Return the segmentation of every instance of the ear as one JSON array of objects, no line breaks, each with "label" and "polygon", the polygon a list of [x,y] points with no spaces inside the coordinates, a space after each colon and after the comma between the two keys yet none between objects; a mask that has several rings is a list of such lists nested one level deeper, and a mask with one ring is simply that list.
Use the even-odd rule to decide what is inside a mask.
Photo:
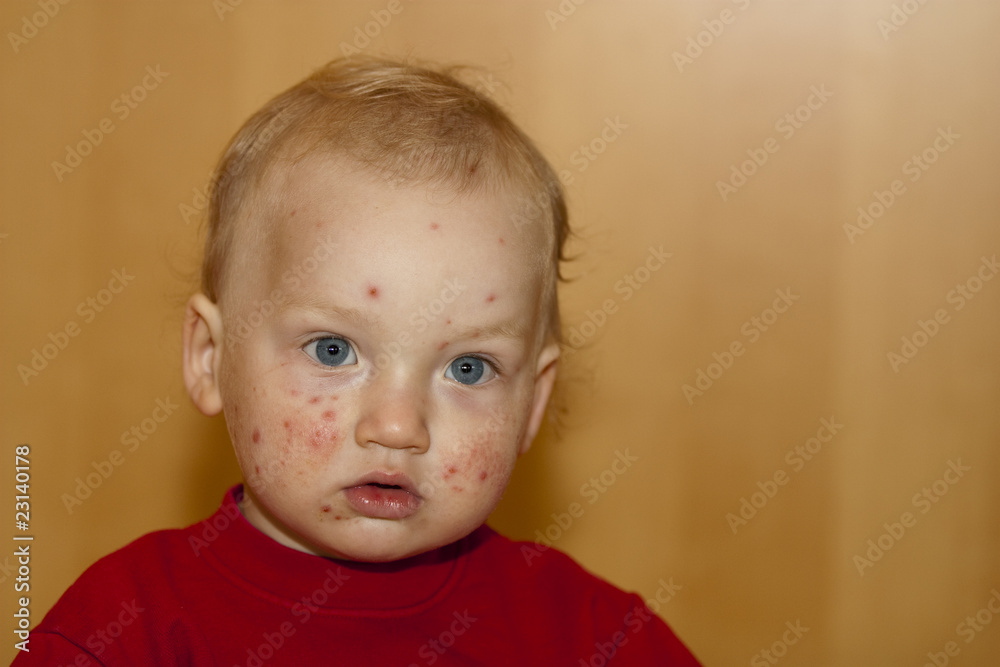
[{"label": "ear", "polygon": [[557,365],[560,349],[557,343],[553,341],[544,347],[538,357],[531,410],[526,430],[519,448],[518,455],[526,453],[530,448],[540,428],[547,404],[551,395],[556,377]]},{"label": "ear", "polygon": [[188,394],[198,409],[207,416],[217,415],[222,409],[222,403],[218,380],[222,349],[223,333],[221,314],[217,305],[202,293],[196,293],[187,302],[183,326],[183,375]]}]

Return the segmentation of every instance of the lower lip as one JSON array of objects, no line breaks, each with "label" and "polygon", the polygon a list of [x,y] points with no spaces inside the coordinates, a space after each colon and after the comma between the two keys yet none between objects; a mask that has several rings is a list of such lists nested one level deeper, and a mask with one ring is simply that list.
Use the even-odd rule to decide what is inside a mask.
[{"label": "lower lip", "polygon": [[391,488],[387,489],[371,485],[361,485],[345,489],[345,495],[350,505],[359,513],[370,518],[389,519],[401,519],[412,515],[419,509],[421,502],[420,498],[403,489]]}]

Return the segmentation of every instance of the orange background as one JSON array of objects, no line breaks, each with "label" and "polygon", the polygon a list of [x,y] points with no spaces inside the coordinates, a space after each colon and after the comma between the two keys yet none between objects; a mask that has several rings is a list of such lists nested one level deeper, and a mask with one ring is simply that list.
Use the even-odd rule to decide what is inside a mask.
[{"label": "orange background", "polygon": [[[747,664],[797,622],[808,630],[779,661],[788,665],[921,665],[952,640],[959,650],[950,665],[992,665],[1000,651],[1000,618],[970,636],[958,627],[1000,588],[998,475],[1000,280],[978,281],[977,270],[1000,249],[997,157],[1000,153],[1000,7],[986,0],[957,3],[850,0],[663,2],[403,2],[384,26],[371,23],[389,2],[241,2],[220,13],[220,2],[70,2],[43,23],[38,3],[19,0],[1,4],[2,154],[2,476],[13,497],[13,449],[22,442],[31,445],[32,613],[36,623],[88,564],[148,531],[189,524],[208,514],[239,475],[221,421],[204,418],[189,405],[179,374],[180,312],[198,256],[198,225],[184,220],[224,144],[251,112],[353,42],[366,25],[375,36],[363,51],[477,65],[494,74],[480,79],[572,182],[567,190],[579,237],[562,300],[566,330],[581,332],[561,369],[568,417],[560,439],[549,428],[524,460],[492,524],[517,539],[549,530],[557,547],[623,588],[654,596],[662,581],[682,587],[659,611],[706,665]],[[61,498],[117,448],[124,460],[71,514]],[[114,128],[61,182],[51,166],[107,117]],[[80,332],[26,385],[17,370],[72,320]],[[118,439],[151,416],[159,398],[181,406],[131,453]],[[98,294],[122,267],[135,278],[88,322],[78,304]],[[115,100],[141,83],[149,67],[167,73],[126,116]],[[582,493],[625,450],[638,459],[599,494]],[[1,571],[3,627],[12,626],[13,576]],[[888,550],[860,574],[858,561],[879,537]],[[673,253],[661,269],[644,272],[649,246]],[[564,531],[554,519],[575,501],[585,509]],[[824,445],[813,440],[824,418],[843,425]],[[860,205],[879,213],[879,196],[887,208],[852,233]],[[778,289],[793,296],[785,313],[768,312]],[[735,523],[743,499],[761,505],[745,524]],[[912,515],[901,539],[882,535],[906,513]],[[683,393],[704,371],[703,394]],[[918,344],[902,364],[903,336]],[[3,656],[13,656],[11,632],[4,630]],[[622,281],[648,279],[631,293]],[[944,475],[950,461],[969,470]],[[32,35],[13,46],[10,32]]]}]

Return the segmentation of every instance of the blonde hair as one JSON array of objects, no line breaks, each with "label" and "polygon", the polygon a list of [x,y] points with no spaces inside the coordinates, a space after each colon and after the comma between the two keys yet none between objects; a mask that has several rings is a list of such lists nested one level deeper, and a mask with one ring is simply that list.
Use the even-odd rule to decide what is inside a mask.
[{"label": "blonde hair", "polygon": [[544,296],[549,312],[549,335],[560,341],[558,305],[555,290],[569,227],[563,189],[556,174],[532,142],[491,99],[456,79],[453,70],[438,71],[411,63],[368,57],[333,60],[296,85],[273,98],[241,127],[224,151],[211,182],[205,248],[201,275],[202,291],[216,302],[227,280],[230,252],[240,219],[248,217],[248,204],[261,194],[265,177],[282,155],[292,150],[343,154],[395,182],[444,183],[459,193],[483,190],[515,197],[511,222],[517,227],[540,224],[551,251],[544,259],[549,265]]}]

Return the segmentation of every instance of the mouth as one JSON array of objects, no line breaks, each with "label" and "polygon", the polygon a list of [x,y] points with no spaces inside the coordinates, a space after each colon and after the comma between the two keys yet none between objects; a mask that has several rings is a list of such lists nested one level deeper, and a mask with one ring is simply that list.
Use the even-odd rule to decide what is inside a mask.
[{"label": "mouth", "polygon": [[401,519],[413,515],[420,507],[423,500],[408,477],[399,473],[374,473],[363,477],[344,489],[346,499],[353,509],[363,516],[380,519]]}]

